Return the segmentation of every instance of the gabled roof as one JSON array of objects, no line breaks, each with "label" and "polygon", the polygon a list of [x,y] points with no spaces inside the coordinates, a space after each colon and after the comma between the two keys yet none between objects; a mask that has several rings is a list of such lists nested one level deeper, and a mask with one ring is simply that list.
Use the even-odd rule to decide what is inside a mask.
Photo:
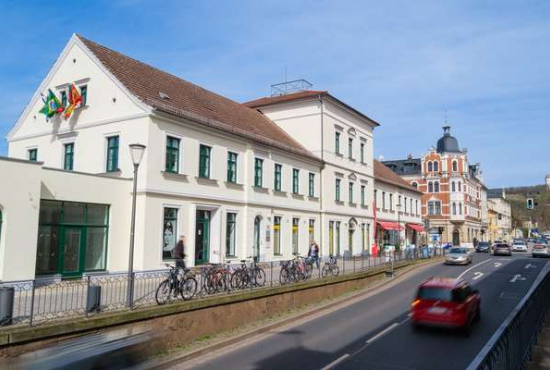
[{"label": "gabled roof", "polygon": [[181,118],[189,119],[197,123],[212,127],[254,140],[258,142],[284,150],[290,151],[316,161],[321,160],[306,149],[283,130],[257,110],[250,108],[191,83],[180,78],[110,49],[78,35],[76,36],[114,77],[132,94],[147,105],[157,111]]},{"label": "gabled roof", "polygon": [[400,176],[413,175],[421,175],[422,171],[421,158],[408,158],[404,160],[392,160],[380,162],[384,165],[389,168],[395,173]]},{"label": "gabled roof", "polygon": [[310,99],[316,97],[327,98],[339,104],[364,119],[370,122],[372,126],[376,127],[381,125],[379,123],[373,120],[361,112],[340,100],[336,98],[327,91],[305,90],[294,93],[269,97],[264,97],[243,103],[245,105],[251,108],[259,109],[263,107],[287,102],[305,99]]},{"label": "gabled roof", "polygon": [[373,160],[374,166],[374,177],[375,181],[380,181],[388,184],[397,186],[401,188],[421,194],[424,194],[417,189],[413,187],[405,180],[396,174],[389,168],[377,160]]}]

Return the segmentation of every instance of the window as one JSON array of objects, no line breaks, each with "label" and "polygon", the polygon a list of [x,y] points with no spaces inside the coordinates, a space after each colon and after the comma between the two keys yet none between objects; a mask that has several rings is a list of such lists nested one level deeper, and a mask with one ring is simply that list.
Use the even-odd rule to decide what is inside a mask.
[{"label": "window", "polygon": [[62,90],[60,94],[61,94],[61,101],[62,107],[67,107],[67,94],[66,90]]},{"label": "window", "polygon": [[404,212],[407,213],[407,197],[404,197]]},{"label": "window", "polygon": [[428,182],[428,193],[433,193],[433,184],[432,182]]},{"label": "window", "polygon": [[350,138],[348,140],[348,155],[349,159],[353,159],[353,140],[354,139]]},{"label": "window", "polygon": [[255,158],[254,175],[254,186],[257,187],[262,187],[263,183],[263,159],[257,158]]},{"label": "window", "polygon": [[341,246],[340,229],[341,223],[342,222],[338,221],[336,223],[336,255],[340,255],[341,250]]},{"label": "window", "polygon": [[340,187],[341,183],[341,181],[340,179],[336,179],[335,182],[335,200],[337,201],[341,201],[340,193],[341,191]]},{"label": "window", "polygon": [[211,147],[204,145],[200,145],[199,154],[199,177],[204,178],[210,178],[211,162],[210,164],[211,158]]},{"label": "window", "polygon": [[172,252],[176,246],[177,230],[177,226],[178,208],[164,208],[163,229],[162,239],[163,241],[162,254],[163,260],[169,260],[173,259]]},{"label": "window", "polygon": [[180,144],[180,139],[173,137],[167,135],[166,144],[165,172],[178,173],[179,171]]},{"label": "window", "polygon": [[281,181],[282,173],[282,165],[280,164],[275,164],[274,173],[274,189],[277,191],[281,191],[282,187]]},{"label": "window", "polygon": [[427,170],[428,172],[432,172],[433,170],[433,165],[431,161],[429,163],[428,161],[427,167],[428,169]]},{"label": "window", "polygon": [[228,152],[227,167],[227,182],[233,183],[237,183],[237,164],[238,154],[234,152]]},{"label": "window", "polygon": [[336,154],[340,154],[340,138],[341,134],[340,132],[336,132],[335,135],[335,152]]},{"label": "window", "polygon": [[459,215],[462,215],[463,211],[462,210],[463,206],[462,208],[462,204],[460,201],[459,204],[458,209]]},{"label": "window", "polygon": [[459,180],[458,185],[458,192],[462,192],[461,186],[461,182]]},{"label": "window", "polygon": [[106,172],[114,172],[119,170],[119,142],[119,136],[113,136],[107,138],[107,155]]},{"label": "window", "polygon": [[378,208],[377,205],[378,200],[377,197],[377,191],[375,188],[374,193],[374,207]]},{"label": "window", "polygon": [[433,165],[433,169],[435,172],[439,171],[438,166],[439,168],[438,164],[439,166],[439,162],[435,161],[434,161]]},{"label": "window", "polygon": [[415,212],[417,216],[419,214],[418,209],[418,200],[415,200]]},{"label": "window", "polygon": [[360,146],[360,161],[361,163],[365,163],[364,157],[365,143],[361,143]]},{"label": "window", "polygon": [[457,172],[458,170],[458,164],[456,160],[452,162],[452,171]]},{"label": "window", "polygon": [[[498,220],[502,220],[502,214],[499,213],[498,216]],[[0,213],[0,228],[1,226],[1,211]]]},{"label": "window", "polygon": [[74,158],[74,143],[64,144],[64,170],[72,171],[73,170]]},{"label": "window", "polygon": [[386,193],[384,192],[382,192],[382,209],[384,209],[385,211],[386,207],[385,201],[386,199],[385,200],[386,196]]},{"label": "window", "polygon": [[281,255],[281,240],[280,235],[281,221],[281,217],[277,216],[274,217],[273,234],[273,241],[274,255]]},{"label": "window", "polygon": [[32,149],[28,150],[28,160],[32,162],[37,162],[37,156],[38,150],[36,149]]},{"label": "window", "polygon": [[390,193],[389,196],[389,210],[392,211],[393,211],[393,194]]},{"label": "window", "polygon": [[456,207],[456,203],[453,202],[452,205],[452,214],[455,215],[456,215],[456,210],[457,212]]},{"label": "window", "polygon": [[455,184],[454,180],[451,184],[451,191],[454,192],[456,191]]},{"label": "window", "polygon": [[292,221],[292,253],[296,255],[296,253],[297,255],[299,250],[298,246],[299,236],[299,219],[297,218],[293,218]]},{"label": "window", "polygon": [[315,174],[313,173],[309,173],[309,197],[314,197],[315,195]]},{"label": "window", "polygon": [[237,213],[227,213],[226,228],[226,256],[236,256],[236,225]]},{"label": "window", "polygon": [[354,198],[353,193],[354,183],[350,182],[349,183],[348,187],[349,191],[349,203],[353,203],[354,202]]},{"label": "window", "polygon": [[84,85],[80,86],[80,92],[82,99],[82,106],[86,106],[87,102],[87,85]]},{"label": "window", "polygon": [[412,188],[413,186],[416,190],[418,187],[418,183],[416,182],[412,182],[411,186],[412,184]]},{"label": "window", "polygon": [[428,215],[441,215],[441,202],[439,201],[429,201],[428,204]]},{"label": "window", "polygon": [[365,193],[366,187],[365,185],[361,185],[361,205],[364,206],[366,205]]},{"label": "window", "polygon": [[413,200],[414,199],[410,198],[410,213],[413,214]]},{"label": "window", "polygon": [[309,242],[312,243],[315,241],[315,219],[310,219],[309,222],[308,232],[309,234]]},{"label": "window", "polygon": [[439,193],[440,189],[439,183],[440,182],[436,181],[434,183],[434,191],[435,193]]},{"label": "window", "polygon": [[299,194],[299,169],[293,169],[293,193],[295,194]]}]

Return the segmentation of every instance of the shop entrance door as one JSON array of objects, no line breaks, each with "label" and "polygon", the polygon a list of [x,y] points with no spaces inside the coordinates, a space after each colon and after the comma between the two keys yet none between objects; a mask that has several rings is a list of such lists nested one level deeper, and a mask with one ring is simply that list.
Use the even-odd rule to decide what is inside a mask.
[{"label": "shop entrance door", "polygon": [[85,232],[83,227],[63,227],[62,237],[60,241],[60,257],[59,262],[60,264],[59,269],[63,277],[81,277],[84,269],[85,245]]},{"label": "shop entrance door", "polygon": [[210,229],[211,212],[203,210],[196,210],[196,221],[195,244],[195,265],[204,264],[209,263],[209,251]]}]

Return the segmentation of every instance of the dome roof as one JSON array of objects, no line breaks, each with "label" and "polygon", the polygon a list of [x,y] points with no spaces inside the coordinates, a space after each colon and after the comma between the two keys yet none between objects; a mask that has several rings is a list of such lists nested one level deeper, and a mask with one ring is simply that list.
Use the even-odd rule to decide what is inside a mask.
[{"label": "dome roof", "polygon": [[444,132],[443,136],[438,140],[437,145],[437,153],[452,152],[461,152],[457,139],[450,134],[450,126],[444,126],[443,128]]}]

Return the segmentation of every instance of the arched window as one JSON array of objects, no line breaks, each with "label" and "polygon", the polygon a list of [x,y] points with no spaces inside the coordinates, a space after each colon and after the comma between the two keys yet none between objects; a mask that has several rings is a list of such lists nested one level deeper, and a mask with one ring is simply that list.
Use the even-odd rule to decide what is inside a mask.
[{"label": "arched window", "polygon": [[432,193],[433,191],[433,184],[432,182],[428,182],[428,193]]},{"label": "arched window", "polygon": [[438,180],[437,182],[436,180],[434,183],[434,191],[435,193],[439,193],[440,189]]},{"label": "arched window", "polygon": [[433,169],[435,172],[439,171],[438,164],[439,166],[439,162],[435,161],[433,164]]},{"label": "arched window", "polygon": [[456,215],[456,203],[453,202],[452,205],[452,214],[455,215]]},{"label": "arched window", "polygon": [[459,180],[458,185],[458,192],[462,192],[461,183]]},{"label": "arched window", "polygon": [[453,172],[457,172],[458,170],[458,164],[456,160],[455,159],[452,163],[452,170]]},{"label": "arched window", "polygon": [[428,169],[427,170],[428,172],[432,172],[433,170],[433,165],[431,161],[429,163],[428,161],[427,167]]},{"label": "arched window", "polygon": [[451,184],[451,185],[452,190],[450,191],[455,192],[456,191],[455,184],[454,180]]},{"label": "arched window", "polygon": [[411,186],[412,184],[412,187],[417,188],[418,188],[418,183],[416,182],[412,182]]}]

